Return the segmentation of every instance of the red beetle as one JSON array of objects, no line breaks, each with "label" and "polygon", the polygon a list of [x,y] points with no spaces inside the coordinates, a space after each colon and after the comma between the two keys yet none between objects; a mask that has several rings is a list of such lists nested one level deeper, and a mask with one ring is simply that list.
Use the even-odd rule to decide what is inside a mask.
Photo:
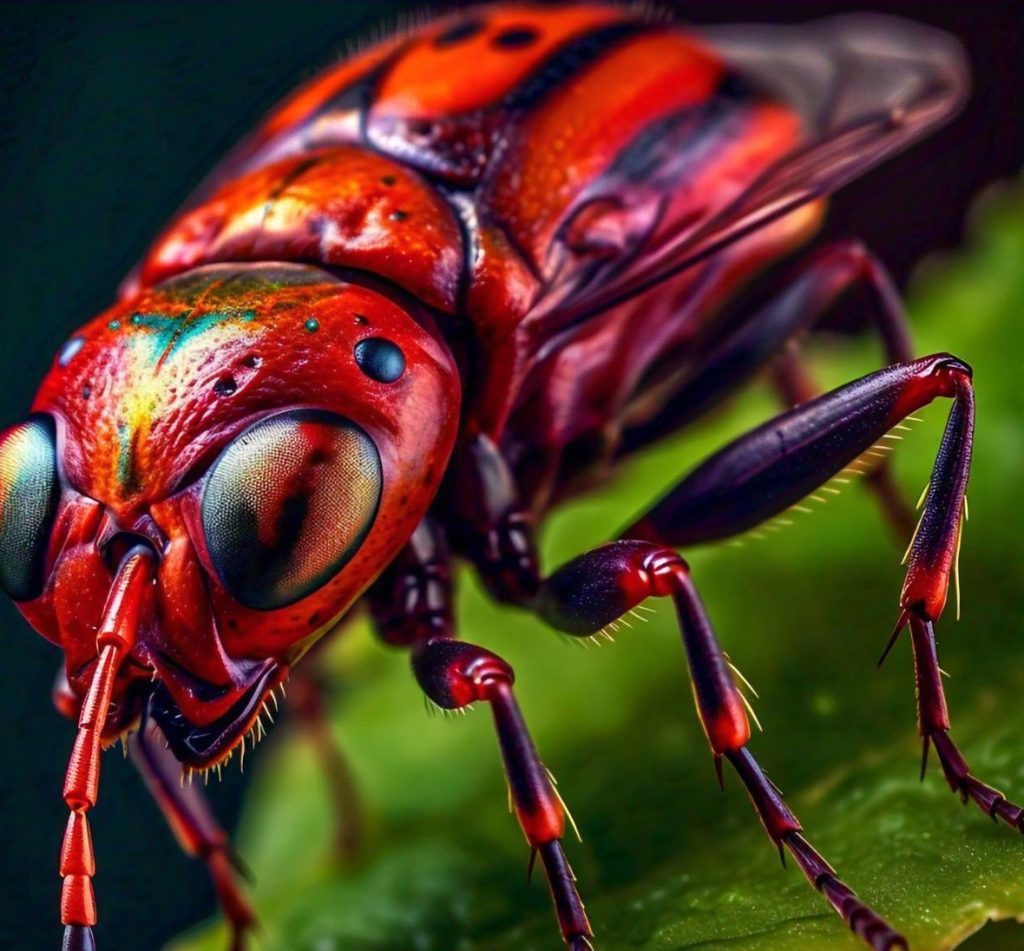
[{"label": "red beetle", "polygon": [[[25,421],[0,436],[0,584],[34,627],[65,652],[56,705],[79,723],[63,794],[71,812],[60,860],[65,951],[94,948],[93,855],[86,813],[96,804],[100,748],[128,735],[133,757],[186,850],[205,858],[240,948],[252,921],[225,837],[179,771],[211,769],[242,750],[263,706],[305,653],[357,605],[367,606],[384,641],[410,650],[414,674],[429,699],[446,709],[489,703],[518,821],[546,872],[565,944],[590,949],[593,934],[562,846],[565,813],[516,705],[511,666],[487,649],[456,639],[449,578],[453,556],[472,564],[495,599],[533,611],[568,635],[591,636],[651,596],[674,601],[699,713],[719,772],[724,757],[739,774],[766,831],[855,932],[876,950],[906,945],[899,933],[855,895],[814,848],[751,752],[743,702],[679,549],[733,536],[777,515],[863,456],[872,462],[869,483],[898,527],[913,527],[882,461],[885,435],[919,407],[941,396],[954,401],[909,556],[895,634],[909,625],[917,671],[920,732],[955,792],[1020,830],[1024,811],[973,776],[951,738],[933,639],[960,541],[974,414],[970,367],[948,353],[913,359],[900,302],[881,264],[856,242],[832,244],[801,260],[774,296],[743,296],[750,279],[806,242],[823,216],[825,195],[950,117],[967,86],[959,48],[936,31],[885,18],[838,18],[800,27],[681,28],[613,5],[487,6],[458,13],[377,46],[325,72],[287,101],[227,159],[164,232],[123,287],[118,302],[64,344]],[[707,459],[616,539],[545,575],[535,556],[535,527],[555,503],[606,475],[618,461],[690,422],[786,351],[779,385],[791,408]],[[825,395],[810,393],[789,343],[825,318],[835,300],[856,283],[864,286],[891,365]]]}]

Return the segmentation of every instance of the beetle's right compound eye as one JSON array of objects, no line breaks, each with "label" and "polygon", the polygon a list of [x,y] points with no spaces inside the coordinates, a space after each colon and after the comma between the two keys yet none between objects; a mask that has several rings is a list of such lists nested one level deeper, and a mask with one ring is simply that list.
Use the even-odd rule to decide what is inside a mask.
[{"label": "beetle's right compound eye", "polygon": [[41,595],[45,582],[45,561],[59,496],[59,482],[57,472],[55,427],[51,417],[39,415],[0,434],[0,588],[15,601],[29,601]]},{"label": "beetle's right compound eye", "polygon": [[320,409],[286,411],[257,422],[224,450],[210,471],[202,498],[202,523],[212,563],[226,590],[245,607],[270,611],[293,603],[322,587],[356,553],[375,519],[382,491],[382,470],[377,448],[367,433],[350,420]]}]

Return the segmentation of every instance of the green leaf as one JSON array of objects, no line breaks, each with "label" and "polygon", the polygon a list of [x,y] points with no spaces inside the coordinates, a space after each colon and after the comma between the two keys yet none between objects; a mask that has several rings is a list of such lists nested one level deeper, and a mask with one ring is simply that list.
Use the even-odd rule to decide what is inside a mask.
[{"label": "green leaf", "polygon": [[[764,728],[751,747],[801,816],[809,836],[848,882],[908,936],[915,951],[951,949],[990,920],[1024,915],[1024,839],[955,801],[933,760],[921,783],[909,646],[901,642],[881,672],[874,665],[893,622],[902,577],[898,553],[865,492],[852,485],[834,503],[768,539],[692,553],[692,569],[726,648],[761,695],[756,707]],[[745,951],[860,947],[795,868],[782,869],[734,776],[720,794],[693,706],[672,610],[658,603],[650,623],[621,628],[615,646],[578,650],[524,614],[492,605],[464,572],[459,603],[462,635],[500,652],[516,666],[521,704],[585,839],[567,846],[602,949],[728,948]],[[258,947],[296,951],[414,949],[446,951],[556,949],[560,944],[543,881],[526,882],[527,848],[506,808],[504,784],[487,711],[452,720],[427,717],[402,653],[377,645],[363,623],[346,632],[329,658],[339,684],[331,720],[366,796],[369,846],[355,867],[342,867],[332,855],[333,817],[311,743],[289,724],[248,760],[256,769],[239,845],[257,875],[253,896],[265,930]],[[956,623],[952,606],[938,629],[955,736],[979,776],[1024,798],[1020,593],[1024,588],[1019,489],[1024,458],[1019,340],[1024,301],[1024,190],[1019,185],[989,197],[965,251],[923,267],[910,296],[920,352],[953,350],[975,366],[979,423],[962,560],[963,620]],[[605,539],[710,451],[776,409],[767,389],[755,388],[730,409],[623,469],[613,484],[560,510],[544,530],[544,563],[550,566]],[[895,455],[899,480],[914,497],[926,482],[947,408],[936,404]],[[835,385],[878,365],[878,344],[867,339],[814,345],[822,383]],[[225,947],[224,929],[214,924],[179,942],[182,951]],[[984,948],[1020,946],[1024,938],[1012,924],[986,933]]]}]

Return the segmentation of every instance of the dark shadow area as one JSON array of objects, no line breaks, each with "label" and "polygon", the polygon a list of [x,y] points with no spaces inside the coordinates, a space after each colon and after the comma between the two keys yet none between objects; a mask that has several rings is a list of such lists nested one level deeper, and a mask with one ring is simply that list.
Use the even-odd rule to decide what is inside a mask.
[{"label": "dark shadow area", "polygon": [[1016,951],[1020,948],[1022,943],[1021,927],[1017,922],[1012,921],[991,922],[966,941],[960,945],[960,951]]}]

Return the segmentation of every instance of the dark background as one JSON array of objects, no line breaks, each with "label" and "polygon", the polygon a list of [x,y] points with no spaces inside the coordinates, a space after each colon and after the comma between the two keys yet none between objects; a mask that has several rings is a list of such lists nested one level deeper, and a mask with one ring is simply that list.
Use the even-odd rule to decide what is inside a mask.
[{"label": "dark background", "polygon": [[[291,3],[183,3],[3,4],[0,9],[0,269],[6,296],[0,312],[0,427],[19,419],[58,347],[72,329],[109,303],[116,285],[175,207],[219,155],[297,82],[345,52],[347,38],[366,35],[381,17],[410,7],[399,3]],[[837,202],[829,228],[836,233],[861,235],[887,260],[902,281],[922,254],[957,242],[969,200],[984,184],[1017,171],[1024,160],[1024,20],[1013,2],[930,3],[905,1],[873,5],[955,31],[968,47],[977,86],[968,111],[949,129],[850,188]],[[0,947],[53,949],[59,943],[57,858],[66,812],[59,795],[72,732],[50,707],[49,691],[59,655],[29,630],[10,604],[0,605],[5,652],[0,695],[0,803]],[[93,821],[99,860],[100,943],[103,950],[152,948],[213,910],[212,894],[201,868],[181,856],[129,766],[113,753],[104,758],[101,802]],[[680,7],[692,21],[763,19],[784,21],[871,7],[869,3],[780,2],[762,3],[699,0]],[[231,770],[210,795],[228,820],[237,813],[242,783]]]}]

